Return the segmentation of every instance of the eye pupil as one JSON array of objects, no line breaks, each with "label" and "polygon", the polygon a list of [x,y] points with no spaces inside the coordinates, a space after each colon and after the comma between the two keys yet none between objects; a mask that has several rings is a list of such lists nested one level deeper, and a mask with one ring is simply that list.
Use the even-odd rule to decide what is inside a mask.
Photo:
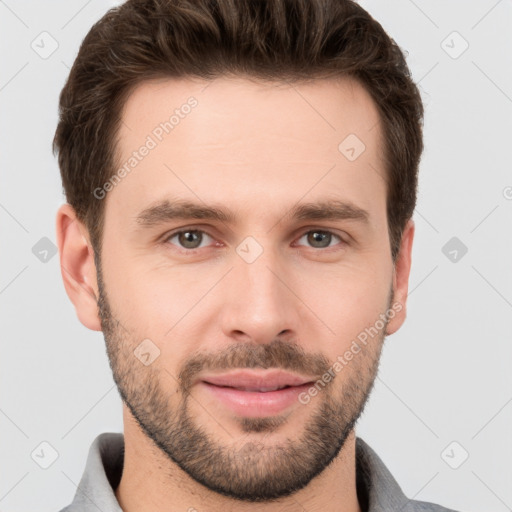
[{"label": "eye pupil", "polygon": [[[316,247],[328,247],[330,243],[330,240],[331,234],[327,232],[313,231],[309,233],[308,238],[308,242],[315,246]],[[314,244],[320,241],[320,246]]]},{"label": "eye pupil", "polygon": [[191,249],[197,248],[200,244],[201,240],[201,236],[200,236],[198,231],[185,231],[179,234],[179,242],[185,247]]}]

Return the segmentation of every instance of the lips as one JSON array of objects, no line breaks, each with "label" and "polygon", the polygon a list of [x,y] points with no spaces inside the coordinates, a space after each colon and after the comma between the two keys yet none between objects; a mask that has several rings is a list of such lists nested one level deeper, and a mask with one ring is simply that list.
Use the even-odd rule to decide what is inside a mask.
[{"label": "lips", "polygon": [[212,385],[237,389],[242,391],[263,392],[269,392],[293,386],[301,386],[311,382],[315,379],[311,377],[305,377],[280,370],[251,371],[245,370],[237,370],[227,374],[202,377],[202,381]]},{"label": "lips", "polygon": [[221,407],[226,408],[239,417],[267,417],[279,414],[292,407],[298,407],[299,402],[298,398],[301,393],[305,392],[315,378],[302,376],[281,370],[275,369],[271,370],[237,370],[224,374],[211,375],[203,376],[196,381],[198,392],[211,399]]}]

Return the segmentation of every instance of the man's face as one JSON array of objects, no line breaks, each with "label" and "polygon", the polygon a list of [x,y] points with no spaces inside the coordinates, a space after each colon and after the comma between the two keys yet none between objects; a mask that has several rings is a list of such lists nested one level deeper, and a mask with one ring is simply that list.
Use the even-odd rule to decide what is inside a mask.
[{"label": "man's face", "polygon": [[[113,373],[124,403],[147,436],[190,476],[212,490],[246,501],[263,501],[287,495],[305,486],[337,456],[363,408],[375,378],[385,330],[379,316],[392,308],[393,271],[386,218],[386,194],[378,112],[368,94],[355,81],[317,81],[308,85],[278,86],[224,78],[209,83],[171,80],[147,82],[137,87],[125,105],[118,141],[119,168],[132,159],[128,174],[107,193],[99,283],[101,320]],[[225,217],[168,215],[180,201],[226,213]],[[281,370],[282,382],[296,385],[280,391],[264,389]],[[161,127],[177,109],[179,121],[167,132]],[[326,208],[314,208],[329,201],[342,215],[325,216]],[[328,370],[332,379],[310,391]],[[374,327],[364,345],[359,334]],[[197,102],[190,108],[181,108],[192,95]],[[247,381],[240,378],[245,368]]]}]

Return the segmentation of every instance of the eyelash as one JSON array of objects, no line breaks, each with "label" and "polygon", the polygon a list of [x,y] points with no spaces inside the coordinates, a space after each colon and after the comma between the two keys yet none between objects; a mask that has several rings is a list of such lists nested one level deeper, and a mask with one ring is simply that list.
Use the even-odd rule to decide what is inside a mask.
[{"label": "eyelash", "polygon": [[[171,239],[183,233],[191,232],[195,232],[205,234],[214,240],[214,237],[207,232],[203,230],[194,228],[186,228],[167,234],[162,242],[167,245]],[[340,241],[343,247],[349,243],[339,235],[338,235],[332,231],[324,229],[318,229],[314,228],[306,231],[302,233],[299,239],[310,233],[317,232],[325,234],[329,234],[335,237]],[[194,254],[198,251],[207,247],[200,247],[192,249],[184,248],[176,245],[177,248],[183,252],[189,254]],[[330,246],[323,248],[319,248],[309,247],[312,249],[319,251],[324,251],[331,250],[336,246]]]}]

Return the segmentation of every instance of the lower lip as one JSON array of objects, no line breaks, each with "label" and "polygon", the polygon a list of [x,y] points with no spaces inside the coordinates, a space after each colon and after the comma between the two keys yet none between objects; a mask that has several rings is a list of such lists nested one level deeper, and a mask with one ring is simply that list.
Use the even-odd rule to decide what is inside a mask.
[{"label": "lower lip", "polygon": [[265,392],[251,391],[245,391],[233,388],[218,386],[202,381],[199,384],[215,396],[218,400],[229,408],[237,415],[247,417],[258,417],[271,416],[280,413],[294,403],[298,403],[298,395],[306,390],[311,386],[311,382],[298,386],[292,386],[278,390]]}]

